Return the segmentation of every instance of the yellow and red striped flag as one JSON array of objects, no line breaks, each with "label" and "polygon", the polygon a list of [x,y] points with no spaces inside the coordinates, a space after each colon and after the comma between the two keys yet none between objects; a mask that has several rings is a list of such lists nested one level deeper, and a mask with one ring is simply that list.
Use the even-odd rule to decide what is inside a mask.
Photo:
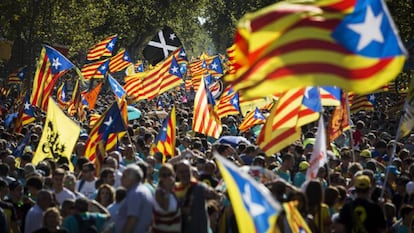
[{"label": "yellow and red striped flag", "polygon": [[96,124],[101,116],[101,115],[97,113],[94,113],[90,115],[89,118],[89,128],[93,128]]},{"label": "yellow and red striped flag", "polygon": [[206,88],[204,79],[202,79],[198,90],[195,96],[194,103],[193,121],[192,128],[194,132],[198,132],[210,137],[217,138],[220,136],[222,129],[221,123],[219,118],[214,111],[214,99],[208,89]]},{"label": "yellow and red striped flag", "polygon": [[[99,150],[98,145],[101,140],[105,140],[104,146],[108,151],[108,144],[112,147],[116,144],[117,138],[118,133],[125,131],[125,126],[121,116],[118,105],[115,101],[102,115],[96,123],[90,132],[88,139],[85,146],[85,157],[94,162],[99,154]],[[100,161],[103,158],[99,158]]]},{"label": "yellow and red striped flag", "polygon": [[109,67],[109,71],[112,73],[120,71],[126,68],[130,65],[132,64],[131,58],[129,56],[127,52],[123,49],[116,55],[114,56],[110,59]]},{"label": "yellow and red striped flag", "polygon": [[239,97],[238,93],[233,91],[233,89],[229,86],[227,86],[223,93],[220,97],[218,101],[217,108],[217,115],[218,115],[220,119],[229,115],[236,115],[240,113],[240,108]]},{"label": "yellow and red striped flag", "polygon": [[32,105],[40,108],[44,111],[47,111],[47,106],[49,101],[49,97],[58,78],[65,74],[69,69],[75,67],[69,60],[52,47],[45,45],[44,44],[40,56],[38,60],[36,72],[34,78],[32,91],[31,96],[31,101]]},{"label": "yellow and red striped flag", "polygon": [[112,56],[112,52],[115,46],[117,39],[117,35],[113,35],[96,44],[92,47],[89,50],[87,54],[87,59],[88,61],[97,60],[103,57]]},{"label": "yellow and red striped flag", "polygon": [[84,65],[81,70],[81,73],[85,79],[85,80],[89,80],[93,78],[103,78],[106,76],[109,66],[109,64],[110,60],[108,59],[104,60],[103,60],[88,64]]},{"label": "yellow and red striped flag", "polygon": [[[367,94],[385,85],[399,74],[405,62],[406,52],[399,37],[395,26],[383,0],[372,1],[342,0],[330,1],[300,1],[290,2],[284,1],[269,6],[252,13],[248,13],[239,21],[235,37],[237,70],[235,76],[226,76],[225,80],[234,86],[235,90],[247,97],[265,96],[295,88],[310,86],[335,86],[362,94]],[[375,8],[375,15],[371,10]]]},{"label": "yellow and red striped flag", "polygon": [[242,132],[244,132],[248,130],[254,126],[260,124],[264,124],[266,119],[265,117],[257,107],[256,107],[255,111],[252,111],[247,114],[244,119],[239,126],[239,130]]},{"label": "yellow and red striped flag", "polygon": [[276,106],[272,110],[266,121],[265,125],[262,130],[257,140],[257,143],[268,156],[279,151],[299,138],[301,134],[301,127],[311,122],[316,121],[319,117],[321,109],[321,104],[319,90],[317,87],[306,87],[308,88],[292,89],[281,96]]},{"label": "yellow and red striped flag", "polygon": [[170,113],[164,121],[162,127],[155,140],[154,145],[152,148],[153,153],[157,152],[161,152],[163,155],[163,163],[165,160],[167,155],[173,157],[175,156],[175,152],[176,130],[176,116],[175,107],[174,105]]}]

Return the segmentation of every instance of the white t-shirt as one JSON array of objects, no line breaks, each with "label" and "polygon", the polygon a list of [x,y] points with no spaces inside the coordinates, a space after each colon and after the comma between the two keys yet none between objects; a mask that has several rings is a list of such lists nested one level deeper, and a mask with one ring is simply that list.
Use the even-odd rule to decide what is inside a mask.
[{"label": "white t-shirt", "polygon": [[74,200],[76,199],[76,195],[72,192],[66,188],[62,188],[64,189],[58,193],[55,191],[54,191],[56,199],[59,205],[62,205],[63,201],[67,199],[71,199]]},{"label": "white t-shirt", "polygon": [[80,183],[81,185],[82,180],[78,180],[76,186],[78,191],[84,195],[86,196],[84,197],[90,198],[92,194],[96,191],[95,184],[96,179],[90,182],[85,180],[82,185],[81,189],[79,189]]}]

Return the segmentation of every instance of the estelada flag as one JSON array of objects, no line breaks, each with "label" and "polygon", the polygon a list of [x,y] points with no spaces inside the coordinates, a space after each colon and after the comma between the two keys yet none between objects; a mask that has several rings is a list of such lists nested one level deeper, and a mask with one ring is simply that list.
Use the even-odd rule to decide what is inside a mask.
[{"label": "estelada flag", "polygon": [[310,86],[336,86],[360,94],[367,94],[383,86],[392,80],[400,73],[406,58],[406,51],[402,44],[393,21],[383,0],[334,0],[330,1],[296,1],[292,2],[284,1],[269,6],[252,13],[248,13],[239,21],[234,40],[235,47],[234,58],[235,75],[226,76],[225,80],[234,86],[235,91],[240,91],[241,95],[251,98],[261,96],[265,96],[295,88]]}]

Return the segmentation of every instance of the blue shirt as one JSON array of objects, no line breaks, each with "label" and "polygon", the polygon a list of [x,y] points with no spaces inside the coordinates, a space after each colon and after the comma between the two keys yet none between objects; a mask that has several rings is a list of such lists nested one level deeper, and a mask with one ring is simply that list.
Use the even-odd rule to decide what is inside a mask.
[{"label": "blue shirt", "polygon": [[[102,232],[105,222],[106,224],[107,217],[105,214],[99,213],[92,213],[86,212],[88,213],[83,213],[79,214],[82,219],[88,219],[92,218],[95,219],[96,229],[97,227],[98,232]],[[79,232],[79,227],[78,222],[75,216],[71,215],[70,214],[63,222],[62,227],[66,229],[71,233],[75,233]]]},{"label": "blue shirt", "polygon": [[306,174],[302,172],[297,172],[294,177],[293,184],[296,187],[300,188],[305,181],[306,179]]}]

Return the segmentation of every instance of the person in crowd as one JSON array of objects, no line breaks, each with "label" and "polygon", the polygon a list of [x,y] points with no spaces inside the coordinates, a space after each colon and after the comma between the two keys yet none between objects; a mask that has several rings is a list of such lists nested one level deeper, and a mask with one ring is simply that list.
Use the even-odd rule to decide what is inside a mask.
[{"label": "person in crowd", "polygon": [[387,225],[382,208],[377,204],[372,202],[369,197],[371,188],[371,181],[369,177],[365,175],[359,175],[354,178],[355,195],[356,193],[355,199],[348,203],[346,203],[340,211],[339,221],[344,225],[346,233],[357,232],[386,232]]},{"label": "person in crowd", "polygon": [[75,175],[69,173],[64,176],[63,184],[65,189],[66,188],[67,189],[75,195],[75,199],[79,198],[80,197],[85,197],[84,195],[76,190],[76,186],[77,182]]},{"label": "person in crowd", "polygon": [[119,208],[118,215],[115,220],[115,228],[116,232],[133,233],[142,233],[149,232],[152,221],[153,195],[152,197],[150,190],[142,184],[143,173],[140,167],[134,164],[129,164],[123,172],[122,180],[122,186],[127,189],[127,194],[125,198],[122,202]]},{"label": "person in crowd", "polygon": [[[64,220],[62,226],[70,232],[68,233],[77,233],[82,231],[89,232],[103,232],[106,221],[109,219],[110,215],[107,209],[94,200],[90,200],[86,198],[79,198],[75,200],[74,209],[75,207],[75,214],[67,216]],[[96,212],[92,212],[91,209],[96,210]]]},{"label": "person in crowd", "polygon": [[16,180],[8,184],[9,190],[9,192],[7,196],[6,201],[12,204],[16,212],[17,218],[17,223],[20,227],[20,231],[24,233],[25,226],[26,220],[25,222],[26,216],[29,211],[35,204],[32,200],[25,195],[24,194],[24,188],[21,182]]},{"label": "person in crowd", "polygon": [[64,187],[64,179],[66,171],[65,170],[61,168],[57,168],[53,173],[53,178],[52,176],[53,182],[53,189],[56,200],[58,205],[62,204],[64,200],[69,199],[73,199],[73,201],[76,197],[75,194],[71,192],[71,191]]},{"label": "person in crowd", "polygon": [[299,189],[306,180],[306,173],[309,166],[310,166],[308,162],[307,161],[303,161],[301,162],[300,162],[298,167],[299,169],[297,173],[295,175],[293,181],[293,185]]},{"label": "person in crowd", "polygon": [[4,201],[6,196],[8,193],[8,187],[7,183],[4,179],[0,178],[0,208],[2,209],[2,213],[6,219],[5,223],[4,223],[7,227],[7,231],[4,232],[21,232],[20,229],[17,224],[18,219],[17,218],[16,211],[14,207],[11,203]]},{"label": "person in crowd", "polygon": [[282,156],[282,161],[283,161],[280,167],[276,169],[275,170],[278,176],[285,180],[286,182],[291,183],[292,183],[291,171],[289,171],[293,168],[294,162],[294,157],[292,154],[288,153],[284,153]]},{"label": "person in crowd", "polygon": [[43,227],[33,232],[34,233],[69,233],[66,229],[62,228],[61,223],[62,225],[62,217],[58,208],[56,207],[52,207],[47,209],[44,211],[42,224],[43,222]]},{"label": "person in crowd", "polygon": [[177,198],[174,193],[173,190],[175,183],[175,173],[173,168],[171,164],[166,163],[161,166],[159,170],[159,182],[154,197],[153,216],[152,233],[164,232],[163,229],[168,229],[169,232],[181,232],[181,216],[180,207]]},{"label": "person in crowd", "polygon": [[181,232],[186,233],[194,232],[207,233],[209,228],[208,215],[206,211],[206,205],[208,200],[213,199],[218,199],[219,197],[217,193],[202,182],[199,182],[193,178],[191,170],[191,163],[187,160],[181,160],[176,166],[176,171],[178,182],[175,187],[175,193],[179,201],[181,208],[182,225]]},{"label": "person in crowd", "polygon": [[103,184],[99,186],[95,200],[99,203],[106,208],[114,202],[115,194],[113,188],[108,184]]},{"label": "person in crowd", "polygon": [[314,217],[314,221],[317,228],[319,232],[324,233],[330,231],[331,222],[331,218],[329,212],[329,207],[324,203],[324,195],[321,182],[317,180],[311,180],[303,187],[308,201],[308,209],[310,214]]},{"label": "person in crowd", "polygon": [[96,190],[95,183],[97,179],[96,180],[95,173],[95,167],[93,163],[90,162],[86,163],[82,166],[82,173],[81,171],[82,176],[80,180],[78,180],[76,185],[77,189],[77,191],[81,193],[86,197],[90,197]]},{"label": "person in crowd", "polygon": [[38,195],[38,197],[36,203],[28,212],[26,216],[25,223],[24,233],[31,233],[41,228],[42,228],[42,226],[43,220],[42,222],[44,212],[50,207],[53,207],[55,203],[54,198],[51,192],[46,190],[41,190]]},{"label": "person in crowd", "polygon": [[118,213],[120,205],[122,201],[126,196],[126,191],[124,187],[121,186],[117,188],[115,192],[115,202],[109,205],[107,208],[110,213],[111,217],[111,220],[115,219],[115,217]]}]

